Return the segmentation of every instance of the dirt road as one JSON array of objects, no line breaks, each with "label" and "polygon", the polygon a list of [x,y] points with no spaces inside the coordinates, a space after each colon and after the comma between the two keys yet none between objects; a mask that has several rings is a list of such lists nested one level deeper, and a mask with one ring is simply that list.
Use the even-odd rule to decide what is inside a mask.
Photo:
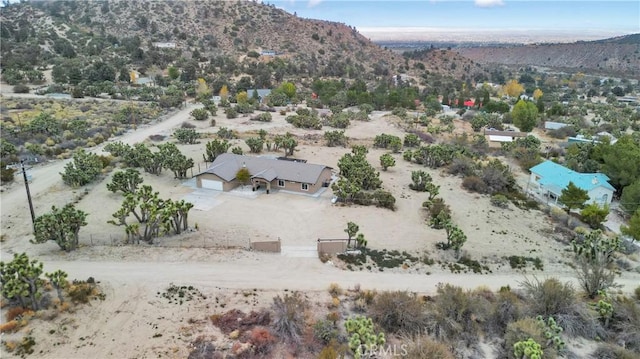
[{"label": "dirt road", "polygon": [[[103,149],[106,144],[115,141],[120,141],[129,144],[134,144],[143,141],[153,134],[162,134],[168,136],[172,133],[171,129],[178,126],[189,118],[189,113],[199,105],[189,104],[183,109],[171,115],[164,121],[158,121],[139,128],[135,130],[131,130],[121,136],[112,138],[104,143],[89,150],[90,152],[98,154],[104,154]],[[51,161],[45,164],[36,164],[27,172],[32,176],[32,180],[29,185],[31,194],[33,198],[45,193],[51,188],[58,185],[63,187],[63,183],[60,174],[71,160]],[[0,194],[0,210],[3,222],[7,219],[6,216],[19,213],[28,215],[29,211],[27,201],[26,193],[21,175],[17,175],[15,184]]]}]

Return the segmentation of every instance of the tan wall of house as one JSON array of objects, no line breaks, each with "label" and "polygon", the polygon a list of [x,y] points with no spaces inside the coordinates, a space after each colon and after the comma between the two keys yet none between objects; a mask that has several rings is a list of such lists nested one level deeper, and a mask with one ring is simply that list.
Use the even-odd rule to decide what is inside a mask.
[{"label": "tan wall of house", "polygon": [[319,241],[317,244],[317,249],[319,254],[325,253],[331,255],[345,252],[347,248],[347,240],[337,240],[335,241]]},{"label": "tan wall of house", "polygon": [[330,168],[325,168],[321,173],[316,183],[308,185],[308,190],[302,190],[302,183],[298,182],[285,181],[285,186],[283,187],[278,186],[278,179],[272,181],[271,186],[272,189],[278,189],[290,191],[294,192],[307,193],[311,194],[315,193],[322,188],[322,184],[326,181],[330,181],[332,173]]},{"label": "tan wall of house", "polygon": [[[280,189],[294,192],[314,194],[315,193],[322,188],[322,184],[326,181],[331,181],[331,169],[325,168],[320,175],[317,182],[313,184],[309,184],[307,191],[302,190],[302,184],[298,182],[285,181],[285,187],[279,187],[277,179],[271,182],[271,190],[276,190]],[[223,191],[229,191],[241,185],[236,179],[229,182],[225,181],[216,175],[208,173],[204,173],[197,176],[196,180],[198,188],[202,188],[202,179],[221,181],[223,182]],[[260,184],[264,187],[264,183]]]},{"label": "tan wall of house", "polygon": [[251,242],[250,245],[251,250],[263,252],[280,253],[281,251],[281,244],[280,240],[276,241],[271,241],[255,242]]}]

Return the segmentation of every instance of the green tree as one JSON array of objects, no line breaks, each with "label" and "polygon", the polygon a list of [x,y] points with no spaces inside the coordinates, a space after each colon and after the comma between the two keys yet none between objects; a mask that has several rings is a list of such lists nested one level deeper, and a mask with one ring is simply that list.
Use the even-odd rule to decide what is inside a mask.
[{"label": "green tree", "polygon": [[598,229],[605,220],[609,212],[609,206],[600,207],[597,203],[592,203],[585,206],[580,213],[582,219],[585,223],[589,224],[592,229]]},{"label": "green tree", "polygon": [[348,236],[348,240],[347,247],[351,246],[350,245],[351,240],[355,237],[359,230],[359,226],[356,223],[352,222],[348,222],[347,224],[347,228],[344,229],[344,231]]},{"label": "green tree", "polygon": [[373,352],[387,341],[383,332],[377,334],[374,330],[374,325],[372,319],[367,317],[359,316],[357,317],[352,317],[345,321],[345,327],[347,334],[349,337],[348,343],[350,348],[354,354],[354,358],[359,359],[363,358],[363,356]]},{"label": "green tree", "polygon": [[95,180],[101,172],[102,168],[102,163],[98,155],[88,152],[83,149],[79,149],[73,156],[73,161],[65,166],[65,171],[61,173],[63,181],[68,185],[74,187],[83,186]]},{"label": "green tree", "polygon": [[353,201],[354,196],[362,190],[358,185],[358,184],[346,178],[342,177],[335,182],[331,184],[331,188],[337,198],[342,201],[347,202]]},{"label": "green tree", "polygon": [[364,234],[360,233],[358,233],[355,240],[356,240],[356,248],[362,248],[366,247],[368,242],[367,241],[365,238]]},{"label": "green tree", "polygon": [[327,146],[329,147],[342,146],[346,146],[348,141],[346,136],[345,135],[345,131],[341,130],[337,130],[333,131],[328,131],[324,133],[324,138],[327,142]]},{"label": "green tree", "polygon": [[261,153],[264,145],[264,140],[258,137],[257,137],[246,138],[245,142],[249,148],[251,153]]},{"label": "green tree", "polygon": [[198,143],[197,140],[200,136],[199,135],[194,128],[179,128],[174,131],[174,136],[178,141],[178,142],[186,144],[193,144]]},{"label": "green tree", "polygon": [[584,238],[575,240],[571,243],[577,265],[576,270],[579,282],[589,298],[595,298],[599,291],[605,290],[614,285],[615,277],[618,273],[615,268],[615,258],[614,253],[620,248],[621,242],[619,237],[605,237],[600,230],[595,230],[584,236]]},{"label": "green tree", "polygon": [[518,127],[521,131],[525,132],[529,132],[537,125],[538,121],[538,110],[535,104],[531,102],[522,100],[517,102],[513,109],[511,113],[514,125]]},{"label": "green tree", "polygon": [[625,187],[633,183],[640,178],[640,145],[640,141],[629,135],[624,135],[618,139],[616,143],[612,145],[598,145],[602,153],[602,172],[606,174],[611,180],[612,185],[620,191]]},{"label": "green tree", "polygon": [[213,162],[219,155],[227,152],[231,145],[227,140],[221,140],[215,139],[208,142],[205,147],[205,154],[203,154],[203,158],[205,162]]},{"label": "green tree", "polygon": [[[137,192],[126,194],[120,209],[111,215],[114,219],[107,222],[119,226],[124,226],[127,237],[127,243],[134,244],[138,244],[141,240],[152,245],[154,238],[158,237],[162,234],[173,232],[178,234],[188,228],[188,212],[194,205],[184,201],[175,202],[161,199],[158,192],[154,192],[151,186],[143,185]],[[131,223],[126,222],[131,215],[135,218],[137,222]]]},{"label": "green tree", "polygon": [[137,190],[139,185],[143,182],[143,178],[137,170],[129,168],[124,171],[119,171],[115,172],[112,178],[112,181],[106,185],[107,189],[112,192],[122,191],[125,194],[129,193],[133,193]]},{"label": "green tree", "polygon": [[[195,120],[200,121],[205,121],[208,119],[210,110],[207,108],[199,108],[191,111],[190,114]],[[213,114],[215,115],[215,103],[214,106],[214,110]]]},{"label": "green tree", "polygon": [[466,234],[458,227],[448,220],[444,225],[444,227],[446,232],[447,240],[446,248],[452,248],[455,252],[456,256],[458,258],[460,250],[464,244],[467,240]]},{"label": "green tree", "polygon": [[159,155],[161,159],[163,167],[167,168],[174,173],[174,178],[181,179],[187,178],[187,171],[194,166],[194,162],[192,158],[188,158],[183,154],[181,153],[175,144],[171,143],[166,143],[158,146],[159,150],[160,148]]},{"label": "green tree", "polygon": [[60,303],[64,303],[63,289],[66,289],[70,283],[67,280],[68,274],[61,270],[57,270],[51,273],[45,273],[45,277],[49,280],[51,284],[56,290]]},{"label": "green tree", "polygon": [[640,207],[640,178],[633,183],[625,187],[622,191],[620,202],[621,206],[626,213],[631,214],[635,213]]},{"label": "green tree", "polygon": [[346,178],[356,186],[362,190],[374,190],[381,187],[382,182],[379,178],[379,173],[367,162],[366,157],[368,150],[363,146],[356,145],[352,149],[352,153],[345,154],[338,162],[338,166],[340,170],[340,175]]},{"label": "green tree", "polygon": [[285,157],[288,157],[289,155],[293,155],[295,148],[298,144],[295,138],[291,133],[287,132],[284,136],[280,135],[277,135],[274,140],[274,145],[275,143],[276,148],[280,148],[284,149],[285,153]]},{"label": "green tree", "polygon": [[293,83],[289,82],[284,82],[280,85],[279,89],[289,98],[287,99],[292,99],[296,97],[296,87]]},{"label": "green tree", "polygon": [[72,204],[68,204],[61,208],[57,208],[53,205],[50,212],[35,219],[35,238],[32,243],[43,243],[50,240],[56,242],[62,250],[69,252],[76,249],[79,243],[79,232],[82,227],[87,225],[86,219],[87,215],[84,211],[78,210]]},{"label": "green tree", "polygon": [[175,80],[179,78],[180,77],[180,73],[179,69],[173,66],[170,66],[168,69],[168,73],[169,77],[171,80]]},{"label": "green tree", "polygon": [[243,186],[247,184],[250,181],[251,175],[249,171],[246,167],[242,167],[242,168],[238,170],[236,174],[236,178]]},{"label": "green tree", "polygon": [[566,212],[570,213],[571,209],[576,208],[583,209],[586,201],[590,199],[587,191],[577,187],[574,183],[570,181],[566,188],[561,191],[561,195],[558,199],[565,207]]},{"label": "green tree", "polygon": [[380,156],[380,163],[384,171],[387,171],[388,168],[391,167],[395,166],[396,163],[394,157],[390,154],[387,153]]},{"label": "green tree", "polygon": [[636,241],[640,241],[640,209],[637,209],[635,213],[633,214],[629,220],[628,225],[621,225],[621,232]]},{"label": "green tree", "polygon": [[43,281],[40,277],[43,272],[43,264],[34,259],[30,260],[26,253],[14,253],[12,262],[8,262],[0,261],[0,280],[2,296],[11,302],[16,302],[23,308],[30,308],[36,311],[40,309],[40,301],[42,296],[41,289]]}]

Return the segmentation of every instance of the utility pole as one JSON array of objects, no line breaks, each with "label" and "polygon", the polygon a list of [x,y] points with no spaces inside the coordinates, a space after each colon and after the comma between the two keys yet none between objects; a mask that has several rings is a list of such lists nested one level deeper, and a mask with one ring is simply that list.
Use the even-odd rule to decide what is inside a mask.
[{"label": "utility pole", "polygon": [[30,192],[29,186],[28,179],[24,163],[24,159],[23,158],[20,162],[20,166],[24,181],[28,200],[32,222],[33,230],[34,234],[35,232],[35,215]]}]

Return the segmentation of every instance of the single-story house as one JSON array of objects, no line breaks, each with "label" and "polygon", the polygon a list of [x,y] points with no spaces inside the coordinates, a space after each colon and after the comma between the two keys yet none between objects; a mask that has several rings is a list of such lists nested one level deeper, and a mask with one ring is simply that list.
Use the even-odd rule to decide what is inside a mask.
[{"label": "single-story house", "polygon": [[257,92],[258,100],[259,103],[263,103],[267,96],[269,96],[272,90],[270,89],[248,89],[247,92],[248,98],[252,98],[255,92]]},{"label": "single-story house", "polygon": [[569,124],[558,122],[549,121],[545,121],[544,125],[544,129],[547,130],[556,130],[569,126]]},{"label": "single-story house", "polygon": [[484,132],[485,136],[488,136],[488,142],[511,142],[520,137],[526,137],[528,134],[524,132],[514,131],[501,131],[493,129],[485,129]]},{"label": "single-story house", "polygon": [[197,188],[205,188],[223,191],[229,191],[243,184],[236,177],[237,172],[244,167],[248,169],[251,176],[250,181],[253,191],[263,186],[268,194],[272,188],[296,192],[313,194],[330,184],[332,176],[332,168],[324,165],[312,164],[290,160],[281,160],[265,157],[248,156],[226,153],[218,156],[209,168],[196,176]]},{"label": "single-story house", "polygon": [[531,173],[528,187],[530,191],[538,195],[547,196],[552,199],[557,203],[562,191],[568,186],[569,182],[573,182],[578,187],[588,192],[589,198],[588,203],[595,203],[601,206],[610,205],[615,189],[609,182],[609,178],[605,174],[599,173],[580,173],[549,160],[530,168]]}]

